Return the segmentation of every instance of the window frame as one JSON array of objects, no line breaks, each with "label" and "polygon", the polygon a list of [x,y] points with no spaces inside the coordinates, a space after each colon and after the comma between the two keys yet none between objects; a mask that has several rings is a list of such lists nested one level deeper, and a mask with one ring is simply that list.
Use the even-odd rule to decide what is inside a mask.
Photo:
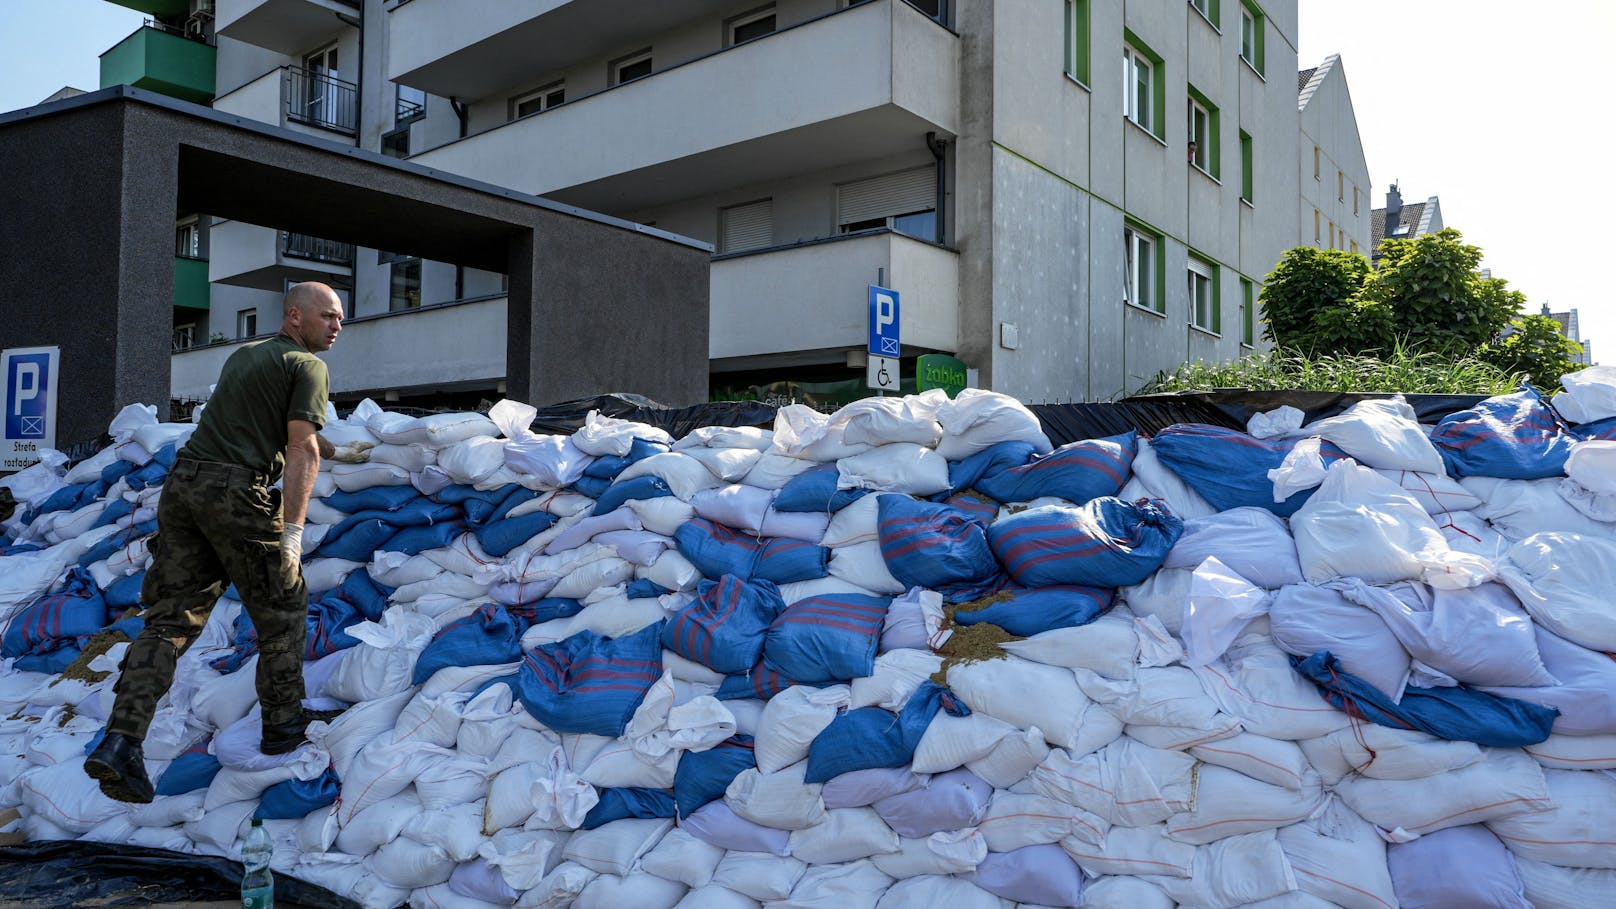
[{"label": "window frame", "polygon": [[249,339],[257,336],[257,325],[258,307],[238,310],[236,314],[236,338],[241,339]]},{"label": "window frame", "polygon": [[1314,229],[1314,237],[1313,241],[1316,247],[1322,244],[1322,218],[1320,210],[1315,207],[1313,223]]},{"label": "window frame", "polygon": [[1338,202],[1344,203],[1345,199],[1344,192],[1345,188],[1344,177],[1344,171],[1338,168]]},{"label": "window frame", "polygon": [[1242,13],[1239,57],[1260,77],[1265,77],[1265,33],[1266,17],[1259,6],[1251,0],[1240,0]]},{"label": "window frame", "polygon": [[175,257],[205,261],[208,257],[200,216],[193,215],[178,221],[175,228]]},{"label": "window frame", "polygon": [[[1125,30],[1125,39],[1123,48],[1124,84],[1123,111],[1124,118],[1161,141],[1165,142],[1165,86],[1163,70],[1165,60],[1151,51],[1129,31]],[[1138,78],[1141,69],[1146,75],[1145,92],[1149,99],[1144,108],[1145,113],[1142,120],[1139,109],[1140,96]]]},{"label": "window frame", "polygon": [[[1221,324],[1218,287],[1220,266],[1215,262],[1191,252],[1186,260],[1188,319],[1190,327],[1214,335],[1220,334]],[[1205,309],[1203,322],[1202,305]],[[1204,302],[1201,296],[1204,290]]]},{"label": "window frame", "polygon": [[[1188,130],[1186,142],[1196,141],[1196,149],[1189,159],[1191,165],[1216,181],[1220,181],[1221,171],[1221,118],[1219,108],[1193,86],[1187,87],[1188,101]],[[1205,142],[1197,139],[1194,128],[1196,110],[1205,116]]]},{"label": "window frame", "polygon": [[1241,196],[1242,201],[1254,207],[1254,141],[1251,135],[1242,129],[1239,134],[1240,140],[1242,173]]},{"label": "window frame", "polygon": [[1221,32],[1221,17],[1220,0],[1188,0],[1188,5],[1217,31]]},{"label": "window frame", "polygon": [[[772,232],[773,223],[772,214],[772,196],[720,207],[718,211],[718,240],[716,253],[721,255],[729,253],[750,251],[768,248],[773,245]],[[735,246],[725,242],[728,232],[728,221],[734,215],[746,209],[752,209],[765,204],[769,206],[768,219],[771,235],[767,241],[757,245]]]},{"label": "window frame", "polygon": [[[547,83],[531,90],[512,97],[509,102],[508,121],[544,112],[566,103],[565,95],[566,83],[565,77]],[[522,114],[521,109],[524,104],[539,99],[543,105],[537,109]],[[561,94],[561,98],[552,102],[550,96],[557,93]]]},{"label": "window frame", "polygon": [[1255,332],[1255,307],[1256,301],[1255,284],[1251,279],[1241,276],[1240,281],[1242,296],[1242,329],[1241,344],[1248,347],[1254,346]]},{"label": "window frame", "polygon": [[1091,82],[1091,12],[1089,0],[1065,0],[1065,54],[1064,73],[1086,89]]},{"label": "window frame", "polygon": [[[776,4],[770,3],[744,12],[725,20],[723,24],[724,30],[723,35],[724,47],[728,48],[767,36],[778,31],[778,22]],[[769,31],[747,38],[736,38],[736,31],[740,28],[762,21],[764,19],[775,19]]]},{"label": "window frame", "polygon": [[[1125,265],[1124,284],[1124,304],[1160,316],[1166,316],[1166,302],[1163,287],[1165,272],[1162,250],[1163,235],[1132,220],[1124,222]],[[1142,249],[1146,256],[1140,255]]]},{"label": "window frame", "polygon": [[[414,256],[400,256],[389,261],[389,289],[388,312],[405,312],[419,309],[423,305],[422,292],[422,259]],[[406,280],[405,295],[406,303],[399,305],[398,287],[401,270],[405,272]],[[408,302],[408,272],[413,269],[414,273],[414,303]]]},{"label": "window frame", "polygon": [[1354,195],[1353,214],[1356,216],[1360,214],[1360,189],[1354,184]]},{"label": "window frame", "polygon": [[[653,47],[646,47],[635,52],[611,60],[608,64],[608,84],[613,87],[647,77],[654,74]],[[622,71],[628,67],[643,63],[647,64],[647,71],[642,74],[623,78]]]}]

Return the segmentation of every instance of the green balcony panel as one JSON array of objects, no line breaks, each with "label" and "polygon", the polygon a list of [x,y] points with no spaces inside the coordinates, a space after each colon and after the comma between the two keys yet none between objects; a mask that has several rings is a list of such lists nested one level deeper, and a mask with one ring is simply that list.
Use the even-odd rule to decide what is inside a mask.
[{"label": "green balcony panel", "polygon": [[178,308],[201,310],[209,310],[210,288],[208,277],[208,260],[180,257],[174,259],[174,306]]},{"label": "green balcony panel", "polygon": [[190,14],[190,0],[108,0],[113,4],[154,16],[183,16]]},{"label": "green balcony panel", "polygon": [[142,27],[100,56],[101,88],[124,84],[163,93],[189,102],[208,103],[214,98],[216,49],[208,45],[150,27]]}]

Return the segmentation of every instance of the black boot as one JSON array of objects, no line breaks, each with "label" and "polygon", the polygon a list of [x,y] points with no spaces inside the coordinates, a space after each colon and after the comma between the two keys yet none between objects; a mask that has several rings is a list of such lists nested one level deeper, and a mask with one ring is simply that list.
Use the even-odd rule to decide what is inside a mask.
[{"label": "black boot", "polygon": [[299,747],[306,739],[306,727],[311,722],[330,722],[342,714],[345,710],[315,710],[301,707],[300,717],[289,723],[262,727],[261,752],[267,755],[279,755],[288,753]]},{"label": "black boot", "polygon": [[84,765],[87,775],[98,781],[101,791],[109,798],[123,802],[145,804],[153,801],[154,789],[146,774],[141,743],[129,736],[109,732],[87,758]]}]

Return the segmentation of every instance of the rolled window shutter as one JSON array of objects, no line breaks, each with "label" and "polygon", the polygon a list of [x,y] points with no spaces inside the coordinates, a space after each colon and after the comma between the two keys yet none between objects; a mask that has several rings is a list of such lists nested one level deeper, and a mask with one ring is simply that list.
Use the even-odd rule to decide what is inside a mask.
[{"label": "rolled window shutter", "polygon": [[772,198],[727,208],[721,210],[721,224],[720,253],[731,252],[770,246],[772,242]]},{"label": "rolled window shutter", "polygon": [[844,225],[880,218],[936,209],[936,171],[933,165],[840,185],[838,189],[838,225]]}]

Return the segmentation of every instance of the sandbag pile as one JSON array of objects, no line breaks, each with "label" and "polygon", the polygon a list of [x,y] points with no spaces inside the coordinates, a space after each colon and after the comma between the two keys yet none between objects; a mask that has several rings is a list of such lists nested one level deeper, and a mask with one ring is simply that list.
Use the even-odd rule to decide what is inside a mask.
[{"label": "sandbag pile", "polygon": [[369,464],[322,464],[304,540],[310,603],[305,681],[315,705],[348,707],[290,756],[261,755],[253,678],[257,637],[230,591],[186,655],[145,745],[157,801],[133,807],[105,799],[81,767],[105,720],[124,642],[140,630],[138,595],[163,476],[189,430],[132,407],[112,424],[113,446],[68,470],[58,456],[5,481],[20,504],[0,553],[0,804],[29,839],[86,839],[235,857],[250,818],[261,817],[277,843],[274,868],[374,907],[1159,907],[1562,907],[1616,904],[1616,606],[1615,394],[1593,374],[1566,378],[1582,423],[1571,426],[1529,388],[1422,427],[1402,399],[1374,400],[1306,426],[1299,410],[1260,414],[1244,432],[1194,424],[1052,446],[1026,407],[988,391],[867,399],[831,415],[785,406],[772,430],[708,427],[676,440],[654,427],[594,415],[570,437],[531,433],[534,409],[506,400],[489,412],[409,417],[367,403],[323,431],[330,441],[374,443]]}]

